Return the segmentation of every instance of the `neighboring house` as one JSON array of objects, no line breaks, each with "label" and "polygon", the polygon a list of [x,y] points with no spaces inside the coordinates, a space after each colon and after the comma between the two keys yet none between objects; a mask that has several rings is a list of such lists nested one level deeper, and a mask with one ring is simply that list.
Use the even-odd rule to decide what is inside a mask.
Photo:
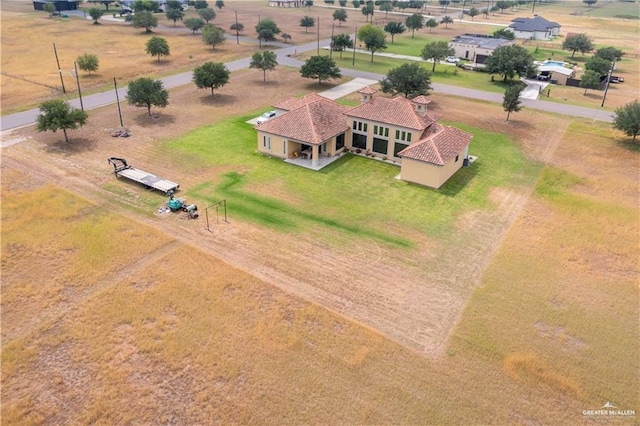
[{"label": "neighboring house", "polygon": [[376,90],[366,87],[358,92],[362,95],[361,105],[354,107],[346,107],[315,93],[298,99],[290,98],[273,106],[278,114],[269,121],[256,126],[259,152],[271,156],[281,158],[288,162],[317,170],[328,164],[347,151],[401,163],[400,179],[435,188],[441,187],[455,172],[468,163],[468,147],[473,136],[456,128],[437,124],[438,116],[426,108],[430,100],[425,96],[419,96],[411,100],[399,96],[392,98],[374,97]]},{"label": "neighboring house", "polygon": [[541,16],[536,16],[532,18],[515,18],[509,26],[509,29],[514,32],[516,38],[522,39],[541,40],[548,40],[559,34],[561,26],[556,22],[549,21]]},{"label": "neighboring house", "polygon": [[268,3],[270,7],[302,7],[306,6],[306,1],[304,0],[269,0],[269,3]]},{"label": "neighboring house", "polygon": [[545,77],[543,78],[555,84],[562,85],[566,85],[568,79],[572,79],[575,75],[575,70],[558,65],[545,65],[543,64],[538,66],[538,71],[540,75]]},{"label": "neighboring house", "polygon": [[512,45],[514,41],[494,37],[489,35],[473,34],[465,34],[454,37],[448,45],[455,50],[455,54],[457,57],[466,59],[477,64],[483,64],[485,61],[493,52],[497,47]]},{"label": "neighboring house", "polygon": [[45,3],[51,3],[55,5],[57,11],[78,10],[78,3],[82,3],[82,0],[33,0],[34,10],[44,10],[43,7]]}]

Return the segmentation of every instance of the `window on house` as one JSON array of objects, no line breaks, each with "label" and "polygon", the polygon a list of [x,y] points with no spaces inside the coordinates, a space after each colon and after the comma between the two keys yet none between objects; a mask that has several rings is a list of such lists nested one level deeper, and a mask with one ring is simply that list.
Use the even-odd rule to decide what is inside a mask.
[{"label": "window on house", "polygon": [[374,125],[374,134],[378,136],[387,137],[388,139],[389,133],[389,128],[387,127],[380,126]]},{"label": "window on house", "polygon": [[[353,121],[353,125],[352,129],[355,131],[362,132],[366,133],[368,129],[368,124],[363,122],[355,121]],[[376,126],[375,126],[376,128],[378,127]]]},{"label": "window on house", "polygon": [[365,135],[354,133],[352,136],[352,146],[353,148],[366,149],[366,143],[367,139]]},{"label": "window on house", "polygon": [[336,138],[336,150],[338,150],[344,147],[345,143],[345,135],[344,133],[339,135]]},{"label": "window on house", "polygon": [[286,141],[283,141],[283,154],[286,154]]},{"label": "window on house", "polygon": [[397,142],[394,145],[394,154],[393,152],[394,157],[398,158],[398,153],[407,147],[408,145],[403,143]]},{"label": "window on house", "polygon": [[373,141],[373,149],[372,149],[374,152],[386,155],[387,154],[388,146],[388,141],[384,139],[376,138],[374,138]]},{"label": "window on house", "polygon": [[406,142],[410,143],[412,139],[412,134],[411,132],[396,130],[396,138],[395,136],[396,141]]},{"label": "window on house", "polygon": [[456,155],[455,160],[455,162],[458,162],[459,158],[459,155]]}]

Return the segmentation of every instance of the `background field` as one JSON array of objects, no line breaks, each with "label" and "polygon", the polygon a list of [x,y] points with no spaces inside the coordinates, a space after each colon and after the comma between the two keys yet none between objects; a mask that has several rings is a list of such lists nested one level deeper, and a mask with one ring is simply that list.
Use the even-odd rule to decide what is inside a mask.
[{"label": "background field", "polygon": [[[481,158],[438,192],[394,181],[396,166],[349,156],[321,174],[296,168],[255,153],[255,133],[244,121],[285,97],[318,89],[293,70],[278,69],[265,84],[259,71],[232,73],[231,83],[213,97],[189,85],[171,90],[169,106],[149,118],[144,111],[124,105],[125,125],[135,135],[130,139],[111,138],[108,133],[119,125],[115,105],[91,111],[88,125],[71,133],[68,145],[59,133],[38,133],[27,127],[2,136],[19,142],[2,150],[2,288],[2,420],[8,424],[222,423],[475,424],[590,424],[598,421],[582,415],[584,410],[599,409],[609,400],[622,410],[638,410],[639,361],[637,355],[639,208],[639,149],[607,124],[523,110],[506,122],[501,106],[433,94],[430,107],[446,121],[475,134],[470,150]],[[196,221],[155,212],[167,198],[115,178],[106,157],[125,156],[133,165],[181,182],[181,195],[203,207],[223,197],[228,199],[230,224],[219,223],[206,230],[203,216]],[[615,423],[637,425],[637,415]]]}]

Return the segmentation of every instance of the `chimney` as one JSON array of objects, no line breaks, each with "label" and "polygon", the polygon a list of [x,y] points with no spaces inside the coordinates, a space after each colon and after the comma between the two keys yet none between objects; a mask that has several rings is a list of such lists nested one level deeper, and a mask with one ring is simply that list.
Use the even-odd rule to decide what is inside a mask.
[{"label": "chimney", "polygon": [[427,112],[427,107],[431,100],[424,95],[419,95],[411,100],[414,106],[414,111],[415,109],[416,114],[422,117],[426,116]]},{"label": "chimney", "polygon": [[373,96],[377,91],[377,90],[370,87],[371,86],[367,86],[357,92],[362,95],[361,96],[361,104],[367,103],[373,100]]}]

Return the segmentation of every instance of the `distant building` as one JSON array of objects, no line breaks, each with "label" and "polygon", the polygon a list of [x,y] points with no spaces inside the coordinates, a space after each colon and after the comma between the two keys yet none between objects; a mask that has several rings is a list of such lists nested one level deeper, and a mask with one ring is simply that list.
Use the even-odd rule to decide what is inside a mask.
[{"label": "distant building", "polygon": [[269,3],[268,3],[270,7],[302,7],[306,6],[306,1],[304,0],[269,0]]},{"label": "distant building", "polygon": [[44,4],[49,3],[55,4],[56,11],[60,12],[70,10],[78,10],[78,3],[82,3],[82,0],[33,0],[34,10],[43,10]]},{"label": "distant building", "polygon": [[520,39],[543,40],[549,40],[558,35],[560,31],[561,26],[556,22],[549,21],[541,16],[536,16],[532,18],[515,18],[509,26],[510,30],[514,32],[515,36]]},{"label": "distant building", "polygon": [[457,57],[469,60],[474,63],[479,64],[483,64],[487,57],[491,55],[496,48],[503,46],[512,45],[514,41],[494,37],[489,35],[473,34],[462,34],[464,35],[457,36],[449,43],[450,47],[454,49]]}]

